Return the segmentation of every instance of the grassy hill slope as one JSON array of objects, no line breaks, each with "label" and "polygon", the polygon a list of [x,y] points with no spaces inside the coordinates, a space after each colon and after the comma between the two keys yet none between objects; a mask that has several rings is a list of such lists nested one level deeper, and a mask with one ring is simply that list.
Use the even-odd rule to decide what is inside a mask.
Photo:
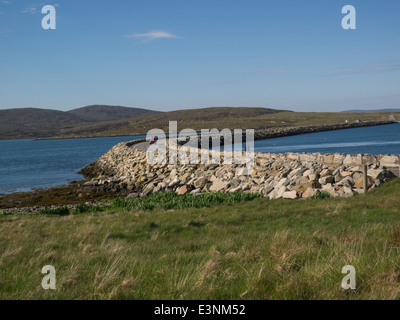
[{"label": "grassy hill slope", "polygon": [[[178,121],[178,130],[189,128],[196,130],[217,128],[221,130],[226,128],[233,129],[244,129],[248,128],[257,129],[262,129],[274,127],[287,127],[312,126],[326,124],[334,124],[343,123],[347,120],[351,122],[356,120],[367,121],[389,120],[390,113],[311,113],[293,112],[267,109],[251,108],[209,108],[205,109],[191,109],[147,115],[118,121],[104,122],[86,125],[82,124],[66,130],[61,130],[60,137],[133,135],[146,134],[150,129],[158,128],[168,132],[169,121]],[[400,120],[400,113],[394,115]]]},{"label": "grassy hill slope", "polygon": [[[113,121],[147,114],[156,113],[156,111],[134,108],[111,106],[97,105],[95,106],[90,106],[77,109],[66,112],[48,109],[28,108],[0,110],[0,139],[33,138],[41,138],[59,135],[63,130],[67,130],[84,125],[106,121]],[[96,128],[105,128],[103,124]],[[106,125],[107,128],[114,126],[112,125]]]},{"label": "grassy hill slope", "polygon": [[[221,107],[198,109],[190,109],[159,113],[149,110],[139,109],[127,110],[123,107],[90,106],[66,112],[50,110],[34,109],[0,110],[0,139],[14,138],[45,137],[66,138],[89,137],[97,137],[123,135],[140,135],[145,134],[150,130],[156,128],[162,129],[167,132],[169,121],[177,121],[179,130],[190,128],[196,130],[217,128],[221,130],[226,128],[233,129],[262,129],[274,127],[285,127],[312,126],[324,124],[334,124],[343,123],[347,120],[351,122],[357,119],[364,121],[389,120],[390,113],[381,112],[373,113],[312,113],[294,112],[264,108],[247,108]],[[101,121],[106,118],[117,118],[128,115],[133,112],[136,116],[119,120]],[[395,118],[400,119],[400,113],[394,113]],[[148,114],[138,115],[143,112]]]},{"label": "grassy hill slope", "polygon": [[30,108],[23,108],[19,109],[0,110],[0,138],[19,138],[44,136],[57,134],[59,127],[73,126],[81,124],[90,122],[73,114],[69,114],[61,111],[44,109]]},{"label": "grassy hill slope", "polygon": [[67,113],[89,121],[95,122],[108,121],[119,120],[149,114],[160,113],[157,111],[150,110],[139,108],[134,108],[118,106],[96,105],[92,105],[72,110],[67,112]]},{"label": "grassy hill slope", "polygon": [[[248,128],[255,123],[253,120],[284,113],[295,114],[292,112],[263,108],[254,108],[214,107],[216,108],[192,109],[150,114],[116,121],[112,121],[83,124],[68,128],[61,128],[57,136],[64,137],[76,137],[83,136],[87,137],[98,136],[128,135],[145,134],[150,130],[155,128],[168,129],[169,121],[178,121],[179,129],[190,128],[197,130],[204,128],[219,128],[225,125],[223,128]],[[236,125],[236,127],[231,126]]]}]

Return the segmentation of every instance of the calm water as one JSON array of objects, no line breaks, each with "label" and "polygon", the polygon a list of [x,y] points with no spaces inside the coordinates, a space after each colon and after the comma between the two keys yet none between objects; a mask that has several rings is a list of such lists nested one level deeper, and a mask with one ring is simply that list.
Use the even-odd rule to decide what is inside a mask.
[{"label": "calm water", "polygon": [[[145,136],[100,138],[88,139],[56,140],[35,141],[31,140],[16,140],[0,141],[0,193],[6,193],[20,191],[27,191],[32,188],[53,186],[65,184],[69,181],[83,179],[76,172],[97,159],[117,143],[137,139],[144,138]],[[255,151],[262,152],[282,153],[287,152],[314,152],[333,153],[333,152],[354,154],[358,153],[379,154],[400,154],[400,123],[383,126],[341,130],[286,137],[259,141],[255,141]]]},{"label": "calm water", "polygon": [[45,187],[63,185],[72,180],[78,180],[84,178],[77,174],[78,171],[98,158],[119,142],[128,141],[145,138],[145,136],[130,137],[116,137],[84,139],[58,140],[44,140],[40,141],[30,140],[14,140],[0,141],[0,193],[5,193],[23,191],[28,191],[32,188]]},{"label": "calm water", "polygon": [[395,124],[380,126],[339,130],[301,135],[273,139],[256,141],[255,144],[255,152],[262,152],[281,153],[290,152],[305,152],[310,153],[314,152],[329,153],[341,153],[356,154],[360,153],[371,154],[400,154],[400,124]]}]

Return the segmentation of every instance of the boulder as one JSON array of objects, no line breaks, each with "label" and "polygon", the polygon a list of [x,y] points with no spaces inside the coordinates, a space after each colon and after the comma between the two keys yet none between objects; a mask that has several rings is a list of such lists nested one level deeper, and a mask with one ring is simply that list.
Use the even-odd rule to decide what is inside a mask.
[{"label": "boulder", "polygon": [[352,188],[348,187],[344,187],[341,191],[343,192],[340,195],[340,197],[349,198],[347,197],[352,197],[353,195],[353,193]]},{"label": "boulder", "polygon": [[307,177],[312,173],[314,172],[310,169],[307,169],[307,170],[303,172],[303,176],[306,177]]},{"label": "boulder", "polygon": [[350,188],[354,186],[354,182],[352,178],[348,176],[346,177],[337,183],[338,186],[341,186],[350,187]]},{"label": "boulder", "polygon": [[368,169],[366,174],[374,180],[382,180],[385,176],[385,170],[381,169]]},{"label": "boulder", "polygon": [[193,190],[189,193],[192,194],[197,194],[201,193],[201,188],[198,188]]},{"label": "boulder", "polygon": [[346,177],[352,176],[353,172],[347,171],[344,171],[340,172],[341,177],[345,178]]},{"label": "boulder", "polygon": [[199,188],[203,188],[206,184],[208,182],[206,178],[205,177],[201,177],[195,181],[194,180],[194,184],[193,184],[196,189]]},{"label": "boulder", "polygon": [[322,187],[322,190],[329,193],[332,197],[334,197],[338,196],[338,192],[335,189],[332,184],[327,184]]},{"label": "boulder", "polygon": [[312,187],[308,188],[302,195],[302,198],[306,199],[314,196],[319,192],[319,189],[311,188]]},{"label": "boulder", "polygon": [[271,193],[270,191],[269,195],[268,195],[271,200],[274,199],[278,199],[282,198],[284,194],[287,190],[288,189],[284,186],[281,187],[277,188],[275,188]]},{"label": "boulder", "polygon": [[319,179],[318,182],[322,185],[331,184],[335,182],[335,180],[333,176],[329,175],[327,176],[325,176]]},{"label": "boulder", "polygon": [[280,180],[275,187],[275,188],[279,188],[283,186],[285,186],[286,187],[289,183],[290,181],[286,178],[282,178],[284,179],[280,179]]},{"label": "boulder", "polygon": [[294,191],[288,191],[283,193],[283,198],[286,199],[290,199],[294,200],[298,198],[298,194],[297,191],[293,190]]},{"label": "boulder", "polygon": [[175,178],[175,179],[171,181],[168,185],[169,188],[170,186],[170,188],[175,186],[179,184],[180,180],[179,182],[179,179]]},{"label": "boulder", "polygon": [[[362,189],[364,185],[363,184],[363,179],[364,181],[363,177],[361,177],[356,180],[355,180],[354,184],[354,188],[358,189]],[[370,188],[373,184],[373,182],[369,179],[371,178],[368,178],[367,183],[368,188]]]},{"label": "boulder", "polygon": [[235,178],[231,180],[230,179],[229,186],[232,188],[238,187],[242,182],[240,179],[236,178]]},{"label": "boulder", "polygon": [[390,167],[394,167],[399,165],[400,164],[399,160],[399,156],[394,156],[386,155],[381,157],[379,163],[380,161],[380,166]]},{"label": "boulder", "polygon": [[308,181],[310,182],[298,184],[296,187],[296,191],[300,193],[302,193],[306,191],[306,190],[311,188],[312,189],[320,189],[322,187],[320,183],[317,181]]},{"label": "boulder", "polygon": [[325,169],[321,171],[320,174],[321,177],[330,176],[332,176],[332,172],[328,169]]},{"label": "boulder", "polygon": [[308,176],[309,180],[312,181],[317,181],[319,178],[319,174],[315,173],[310,173]]},{"label": "boulder", "polygon": [[189,186],[185,185],[181,187],[177,190],[177,194],[179,195],[183,195],[189,192],[192,189]]},{"label": "boulder", "polygon": [[210,188],[210,191],[219,192],[225,188],[228,184],[228,182],[217,179],[217,181],[216,179]]},{"label": "boulder", "polygon": [[270,185],[269,186],[265,186],[262,190],[261,188],[261,195],[264,197],[268,196],[270,192],[271,193],[274,189],[274,187]]}]

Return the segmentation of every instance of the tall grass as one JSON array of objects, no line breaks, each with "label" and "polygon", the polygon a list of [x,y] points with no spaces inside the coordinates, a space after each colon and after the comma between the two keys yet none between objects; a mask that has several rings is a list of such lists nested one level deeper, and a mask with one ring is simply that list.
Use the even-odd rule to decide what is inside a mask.
[{"label": "tall grass", "polygon": [[190,194],[181,195],[171,192],[167,192],[163,193],[156,193],[144,198],[128,199],[116,199],[114,202],[114,208],[117,208],[127,210],[158,210],[162,209],[166,210],[173,209],[197,208],[210,207],[219,204],[230,204],[239,203],[245,201],[250,201],[260,197],[260,195],[256,193],[247,193],[241,192],[225,194],[223,193]]},{"label": "tall grass", "polygon": [[[400,299],[400,178],[368,193],[345,199],[310,199],[297,201],[256,199],[242,202],[239,195],[221,197],[217,194],[196,196],[154,195],[146,199],[120,200],[120,208],[114,207],[100,213],[76,214],[65,216],[32,215],[0,216],[0,299],[263,299]],[[356,268],[357,289],[345,291],[341,288],[342,269],[347,264]],[[55,266],[57,278],[56,290],[43,290],[41,268],[46,265]],[[193,205],[210,205],[219,202],[216,206],[197,208]],[[159,210],[155,208],[177,208],[172,211]],[[178,210],[178,203],[185,208]]]},{"label": "tall grass", "polygon": [[62,216],[71,214],[70,213],[70,211],[68,207],[64,206],[57,208],[45,208],[39,211],[39,214],[42,215],[57,215]]},{"label": "tall grass", "polygon": [[143,198],[132,199],[120,198],[115,199],[112,206],[107,206],[80,204],[76,206],[75,210],[71,210],[65,206],[57,208],[45,208],[39,211],[39,215],[54,215],[63,216],[71,214],[79,214],[101,212],[112,209],[135,210],[167,210],[174,209],[197,208],[210,207],[219,204],[230,204],[239,203],[245,201],[250,201],[260,197],[260,195],[256,193],[248,193],[240,192],[227,194],[221,193],[212,193],[192,195],[192,194],[179,195],[173,192],[165,192],[163,193],[156,193]]}]

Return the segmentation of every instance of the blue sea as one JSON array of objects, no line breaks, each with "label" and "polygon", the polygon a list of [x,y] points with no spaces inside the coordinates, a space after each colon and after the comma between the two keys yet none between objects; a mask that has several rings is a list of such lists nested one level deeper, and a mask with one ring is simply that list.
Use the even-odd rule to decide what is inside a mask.
[{"label": "blue sea", "polygon": [[[77,172],[104,154],[117,143],[137,139],[145,138],[145,136],[128,136],[124,137],[117,137],[82,139],[50,140],[12,140],[0,141],[0,193],[5,193],[27,191],[37,188],[65,185],[72,180],[79,180],[83,178]],[[400,154],[400,123],[382,126],[331,131],[264,140],[255,141],[255,151],[276,153],[297,152],[347,153],[352,154],[362,153],[369,154]]]},{"label": "blue sea", "polygon": [[83,139],[43,140],[10,140],[0,141],[0,193],[23,192],[32,190],[32,188],[39,188],[63,185],[67,184],[70,180],[79,180],[84,179],[82,175],[77,174],[77,172],[104,154],[115,145],[121,142],[145,138],[145,136],[128,136],[124,137],[91,138]]}]

